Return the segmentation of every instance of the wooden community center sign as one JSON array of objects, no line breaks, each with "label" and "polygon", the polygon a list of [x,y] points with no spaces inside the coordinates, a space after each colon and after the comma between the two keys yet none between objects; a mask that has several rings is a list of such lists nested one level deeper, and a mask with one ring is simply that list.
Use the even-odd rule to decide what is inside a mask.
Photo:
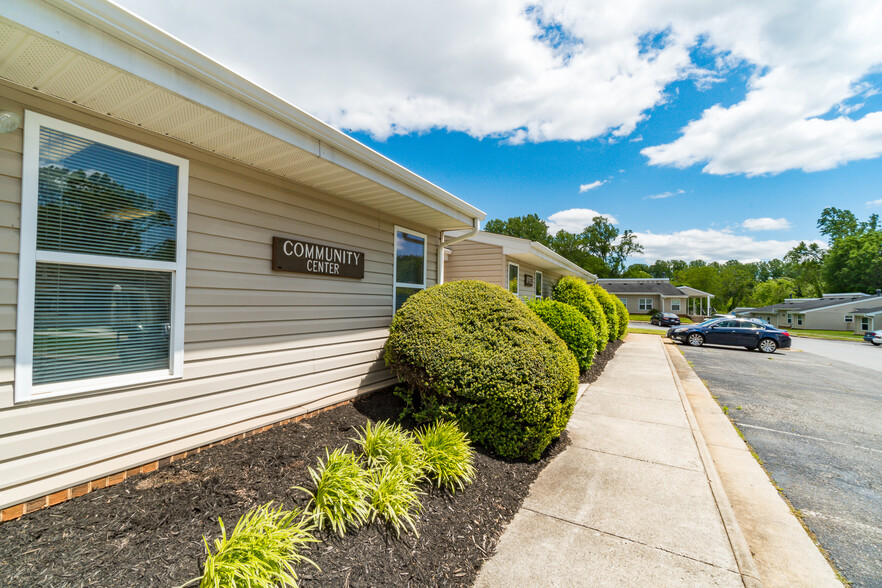
[{"label": "wooden community center sign", "polygon": [[273,251],[272,264],[274,270],[362,279],[364,278],[365,261],[363,252],[280,237],[273,237]]}]

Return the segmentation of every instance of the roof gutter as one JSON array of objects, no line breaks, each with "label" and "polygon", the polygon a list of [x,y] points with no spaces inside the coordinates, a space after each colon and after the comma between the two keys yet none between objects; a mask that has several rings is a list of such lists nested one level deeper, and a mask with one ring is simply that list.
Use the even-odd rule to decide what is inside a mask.
[{"label": "roof gutter", "polygon": [[458,236],[445,242],[446,234],[442,231],[441,241],[438,248],[436,269],[436,284],[444,284],[444,250],[446,245],[452,245],[472,237],[478,233],[480,229],[480,220],[474,217],[473,228],[466,233]]}]

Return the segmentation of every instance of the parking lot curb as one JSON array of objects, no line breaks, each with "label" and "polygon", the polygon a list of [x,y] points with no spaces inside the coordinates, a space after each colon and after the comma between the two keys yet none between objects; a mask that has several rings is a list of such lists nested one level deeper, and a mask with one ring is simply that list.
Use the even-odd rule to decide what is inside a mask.
[{"label": "parking lot curb", "polygon": [[760,579],[756,563],[747,541],[737,521],[734,510],[729,500],[688,398],[673,361],[671,354],[677,352],[676,346],[663,341],[665,355],[687,417],[693,437],[696,443],[707,477],[713,496],[721,516],[738,568],[742,581],[746,588],[762,588],[763,584]]}]

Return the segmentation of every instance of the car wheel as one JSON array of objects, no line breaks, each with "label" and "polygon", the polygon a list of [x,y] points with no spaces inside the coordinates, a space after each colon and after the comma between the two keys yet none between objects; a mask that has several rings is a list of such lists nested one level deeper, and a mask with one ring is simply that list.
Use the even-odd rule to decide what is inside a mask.
[{"label": "car wheel", "polygon": [[693,333],[688,336],[687,342],[688,340],[689,345],[696,347],[702,346],[704,344],[705,340],[703,335],[699,333]]},{"label": "car wheel", "polygon": [[871,343],[875,346],[877,346],[882,345],[882,343],[878,343],[874,341],[871,341]]},{"label": "car wheel", "polygon": [[765,338],[760,341],[758,347],[762,352],[767,353],[772,353],[776,351],[778,344],[772,339]]}]

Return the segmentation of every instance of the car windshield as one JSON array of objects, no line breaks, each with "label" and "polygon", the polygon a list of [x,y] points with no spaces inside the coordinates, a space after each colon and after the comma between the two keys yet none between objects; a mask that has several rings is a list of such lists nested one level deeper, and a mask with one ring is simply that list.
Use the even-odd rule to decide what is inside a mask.
[{"label": "car windshield", "polygon": [[721,319],[718,318],[710,318],[698,324],[698,326],[706,326],[715,323]]}]

